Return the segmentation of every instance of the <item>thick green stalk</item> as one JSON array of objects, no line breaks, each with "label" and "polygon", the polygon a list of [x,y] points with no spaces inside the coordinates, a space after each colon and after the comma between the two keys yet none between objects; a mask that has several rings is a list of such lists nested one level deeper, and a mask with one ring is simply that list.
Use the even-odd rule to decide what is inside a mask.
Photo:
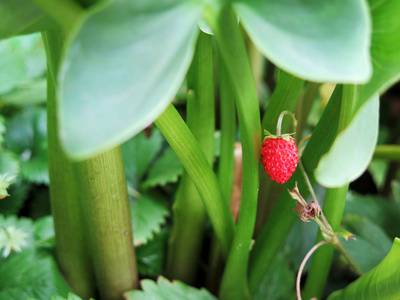
[{"label": "thick green stalk", "polygon": [[[290,230],[294,222],[298,216],[293,210],[295,204],[288,193],[282,193],[280,197],[268,219],[253,248],[250,263],[250,275],[249,273],[250,288],[252,293],[256,290],[267,272],[272,262]],[[304,151],[302,158],[303,163],[308,175],[313,183],[312,174],[323,154],[327,152],[331,146],[337,133],[339,115],[342,91],[341,86],[337,86],[327,106],[324,111],[316,128]],[[299,167],[286,184],[284,188],[293,189],[296,180],[304,198],[308,197],[309,193],[301,171]]]},{"label": "thick green stalk", "polygon": [[227,255],[232,242],[235,228],[231,213],[215,174],[212,169],[200,147],[197,141],[181,117],[171,103],[164,112],[164,113],[154,122],[175,152],[194,183],[202,199],[208,214],[224,255]]},{"label": "thick green stalk", "polygon": [[[193,284],[197,273],[203,238],[206,215],[205,207],[195,186],[188,173],[184,171],[173,207],[173,226],[169,246],[166,274],[170,279],[178,279],[189,284]],[[212,37],[204,33],[200,33],[193,62],[189,75],[188,85],[189,89],[187,105],[187,124],[199,144],[207,159],[209,165],[212,166],[214,149],[215,113],[213,78],[213,66]]]},{"label": "thick green stalk", "polygon": [[[287,73],[282,70],[279,70],[278,77],[278,81],[275,89],[271,97],[270,102],[263,117],[261,130],[267,129],[269,132],[276,133],[276,126],[280,113],[286,110],[292,112],[294,111],[304,86],[304,80],[298,78]],[[283,185],[277,183],[271,180],[265,172],[262,166],[260,166],[260,190],[258,198],[258,204],[256,226],[255,233],[258,235],[283,189]],[[286,117],[283,121],[282,132],[286,132],[290,129],[291,119]]]},{"label": "thick green stalk", "polygon": [[260,154],[261,139],[260,116],[256,89],[242,34],[235,15],[230,5],[223,7],[208,7],[206,17],[214,33],[217,46],[221,54],[222,59],[227,68],[229,78],[235,92],[235,97],[238,114],[241,137],[243,158],[243,176],[241,204],[236,233],[228,258],[220,290],[220,299],[245,299],[249,297],[247,278],[247,272],[250,246],[254,229],[257,205],[258,185],[258,165]]},{"label": "thick green stalk", "polygon": [[118,147],[75,165],[76,176],[79,181],[81,194],[81,200],[86,222],[89,243],[97,281],[102,299],[109,300],[122,299],[122,293],[138,286],[135,254],[126,182],[121,151]]},{"label": "thick green stalk", "polygon": [[375,150],[373,158],[376,159],[374,158],[384,159],[392,161],[396,161],[400,162],[400,146],[398,145],[378,145]]},{"label": "thick green stalk", "polygon": [[47,74],[48,79],[47,84],[47,112],[48,156],[51,203],[55,229],[57,258],[61,270],[67,281],[77,295],[85,299],[94,296],[94,276],[86,241],[83,218],[83,214],[81,208],[79,198],[80,193],[73,169],[73,164],[66,156],[61,148],[58,133],[56,89],[57,89],[56,80],[63,45],[65,38],[64,33],[57,31],[50,31],[43,33],[43,37],[47,58],[48,71]]},{"label": "thick green stalk", "polygon": [[[335,248],[332,244],[328,246],[318,249],[313,256],[311,265],[304,292],[304,298],[316,297],[318,298],[322,296],[324,288],[329,272],[330,267],[332,262],[333,254]],[[334,232],[335,232],[339,229],[345,204],[349,184],[338,188],[327,189],[324,205],[322,209]],[[338,128],[338,134],[347,127],[351,120],[353,109],[356,99],[356,86],[346,86],[343,87],[343,93],[342,97]],[[319,232],[316,243],[323,240],[321,233]]]}]

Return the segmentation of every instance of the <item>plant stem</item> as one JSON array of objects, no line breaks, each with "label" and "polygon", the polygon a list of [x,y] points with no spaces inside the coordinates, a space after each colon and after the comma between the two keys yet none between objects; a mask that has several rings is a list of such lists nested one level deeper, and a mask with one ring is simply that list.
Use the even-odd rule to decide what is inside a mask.
[{"label": "plant stem", "polygon": [[297,127],[296,134],[297,139],[300,140],[303,136],[303,132],[306,125],[308,116],[311,110],[313,104],[318,94],[321,83],[307,82],[301,95],[298,102],[295,113],[296,117],[298,121]]},{"label": "plant stem", "polygon": [[216,177],[198,143],[189,129],[181,117],[171,103],[155,122],[156,125],[173,149],[182,163],[195,185],[203,201],[212,224],[213,228],[220,243],[224,255],[227,255],[233,239],[234,231],[234,222],[227,202],[224,198],[223,193],[219,185]]},{"label": "plant stem", "polygon": [[377,158],[400,162],[400,146],[398,145],[378,145],[375,149],[375,150],[373,158]]},{"label": "plant stem", "polygon": [[301,264],[297,275],[296,284],[296,288],[297,298],[298,300],[302,300],[301,295],[301,290],[300,286],[301,276],[306,263],[310,257],[314,252],[317,249],[324,244],[328,243],[326,241],[322,241],[318,243],[311,248],[304,258]]},{"label": "plant stem", "polygon": [[[321,249],[314,255],[305,288],[304,293],[307,297],[321,297],[325,283],[328,276],[330,266],[332,261],[334,248],[332,247],[327,247]],[[328,221],[331,226],[333,231],[335,232],[339,229],[341,221],[347,193],[349,185],[347,183],[345,186],[333,189],[327,189],[324,205],[322,209],[324,212]],[[346,128],[350,121],[352,116],[353,107],[355,106],[356,96],[356,86],[344,86],[343,89],[337,134]],[[319,241],[323,239],[322,235],[318,234],[317,241]],[[344,250],[343,246],[334,245],[340,250]]]},{"label": "plant stem", "polygon": [[75,24],[82,16],[84,11],[75,1],[71,0],[52,1],[44,0],[30,0],[40,7],[66,30],[70,30]]},{"label": "plant stem", "polygon": [[336,236],[332,244],[342,253],[342,254],[346,259],[353,270],[354,271],[360,276],[364,275],[363,274],[363,272],[361,270],[355,263],[344,248]]},{"label": "plant stem", "polygon": [[261,141],[260,115],[256,89],[242,34],[237,22],[237,18],[230,5],[220,7],[218,3],[213,3],[214,7],[207,7],[206,18],[214,33],[216,43],[228,72],[229,79],[234,89],[241,137],[243,158],[243,173],[242,196],[241,204],[236,233],[228,258],[222,281],[220,292],[221,299],[245,299],[249,297],[247,279],[249,252],[254,229],[257,205],[258,185],[258,164],[260,155]]},{"label": "plant stem", "polygon": [[[169,278],[178,279],[189,284],[194,284],[198,264],[198,260],[201,252],[206,218],[206,211],[196,187],[186,171],[184,171],[173,207],[174,214],[172,231],[169,246],[166,273]],[[196,48],[195,54],[189,74],[188,83],[189,91],[187,105],[187,123],[193,134],[207,158],[208,164],[212,167],[214,148],[215,114],[213,79],[213,68],[212,37],[204,33],[200,33]]]},{"label": "plant stem", "polygon": [[95,157],[79,163],[75,166],[76,174],[79,181],[81,192],[81,200],[85,217],[91,252],[98,285],[102,299],[111,300],[122,299],[122,293],[138,287],[135,254],[126,182],[121,151],[119,147],[108,151]]},{"label": "plant stem", "polygon": [[65,39],[65,33],[57,31],[48,31],[42,34],[44,42],[47,58],[48,71],[47,72],[47,113],[48,157],[50,184],[50,190],[52,213],[54,221],[57,257],[60,268],[66,279],[76,294],[85,299],[94,296],[94,277],[85,235],[83,215],[79,199],[80,193],[77,180],[73,170],[73,164],[66,156],[61,147],[58,134],[57,107],[56,91],[57,87],[57,75],[63,46]]}]

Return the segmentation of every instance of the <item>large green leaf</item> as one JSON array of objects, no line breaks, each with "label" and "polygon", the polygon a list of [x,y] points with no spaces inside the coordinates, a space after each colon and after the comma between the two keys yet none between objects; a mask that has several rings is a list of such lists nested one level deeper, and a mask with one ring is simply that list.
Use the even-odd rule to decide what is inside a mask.
[{"label": "large green leaf", "polygon": [[51,18],[47,17],[41,9],[31,1],[21,0],[0,0],[0,40],[16,35],[30,33],[56,27],[56,23]]},{"label": "large green leaf", "polygon": [[375,94],[384,91],[394,83],[400,79],[400,20],[398,12],[400,11],[400,0],[369,0],[373,26],[372,34],[371,53],[373,65],[373,74],[369,83],[361,87],[359,100],[357,104],[356,110],[358,109]]},{"label": "large green leaf", "polygon": [[314,172],[315,178],[320,184],[326,187],[339,187],[359,177],[365,170],[368,166],[372,158],[377,141],[379,125],[379,97],[376,95],[364,104],[353,119],[349,126],[337,136],[330,150],[321,159],[318,166]]},{"label": "large green leaf", "polygon": [[400,261],[400,239],[396,238],[394,241],[392,248],[389,253],[380,264],[354,282],[349,285],[344,289],[335,292],[329,296],[328,300],[350,300],[354,299],[361,300],[374,300],[379,299],[392,300],[396,300],[400,299],[400,267],[399,269]]},{"label": "large green leaf", "polygon": [[370,39],[370,20],[367,7],[362,0],[353,1],[337,0],[327,2],[323,1],[309,1],[288,0],[284,1],[262,0],[247,1],[243,0],[236,0],[234,6],[246,30],[254,43],[264,55],[280,68],[302,78],[318,82],[364,83],[371,77],[371,67],[369,51]]},{"label": "large green leaf", "polygon": [[12,256],[0,265],[0,299],[17,300],[26,299],[30,297],[40,299],[50,299],[51,296],[57,294],[66,296],[70,290],[60,273],[58,269],[57,264],[52,256],[47,251],[30,249],[18,254]]},{"label": "large green leaf", "polygon": [[350,240],[343,243],[343,246],[359,268],[364,272],[367,272],[377,265],[389,252],[392,244],[391,240],[381,228],[369,220],[358,216],[349,216],[343,219],[344,227],[350,232],[356,236],[356,240]]},{"label": "large green leaf", "polygon": [[197,289],[187,285],[179,281],[174,281],[173,283],[166,279],[162,277],[160,277],[157,282],[157,283],[151,280],[146,279],[141,281],[141,286],[144,291],[129,291],[124,294],[125,299],[129,300],[133,300],[137,299],[144,300],[158,299],[173,300],[177,299],[184,300],[215,300],[217,299],[206,290],[204,289]]},{"label": "large green leaf", "polygon": [[192,58],[199,29],[197,23],[201,13],[201,7],[198,2],[178,0],[168,2],[159,0],[139,1],[117,0],[105,5],[101,11],[97,7],[70,40],[59,78],[60,82],[59,97],[61,140],[68,154],[76,158],[83,158],[91,156],[113,146],[120,144],[139,132],[156,119],[165,109],[181,85]]}]

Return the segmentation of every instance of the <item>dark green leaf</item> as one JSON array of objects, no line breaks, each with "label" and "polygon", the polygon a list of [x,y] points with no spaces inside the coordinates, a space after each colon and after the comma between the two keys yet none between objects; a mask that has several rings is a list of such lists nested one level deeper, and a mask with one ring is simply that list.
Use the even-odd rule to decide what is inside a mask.
[{"label": "dark green leaf", "polygon": [[161,230],[159,233],[154,235],[153,239],[148,241],[146,244],[138,246],[135,248],[137,260],[138,272],[142,275],[152,276],[156,277],[163,272],[163,268],[165,264],[167,245],[169,236],[169,232],[166,230]]},{"label": "dark green leaf", "polygon": [[164,139],[159,131],[153,127],[151,136],[147,138],[144,133],[140,133],[132,139],[125,143],[121,145],[124,162],[125,171],[128,182],[132,188],[137,188],[140,182],[144,175],[147,171],[150,164],[160,150]]},{"label": "dark green leaf", "polygon": [[175,299],[188,300],[215,300],[217,299],[206,290],[204,289],[197,289],[189,286],[179,281],[170,282],[163,277],[159,277],[157,283],[151,280],[146,279],[141,282],[141,286],[144,291],[135,291],[135,290],[126,292],[124,295],[127,300],[131,300],[138,299],[142,300],[161,299],[171,300]]},{"label": "dark green leaf", "polygon": [[318,166],[314,172],[315,178],[320,184],[326,187],[340,187],[358,178],[365,170],[371,161],[376,144],[378,135],[379,123],[379,97],[376,95],[367,102],[363,106],[354,117],[348,127],[338,135],[330,149],[320,160]]},{"label": "dark green leaf", "polygon": [[143,183],[143,187],[146,188],[153,187],[159,185],[165,185],[169,183],[177,182],[178,178],[183,172],[183,166],[175,153],[171,148],[167,148],[160,157],[154,164],[151,168],[148,175],[147,180]]},{"label": "dark green leaf", "polygon": [[349,239],[349,240],[342,243],[344,247],[356,264],[363,272],[367,272],[377,265],[389,252],[392,244],[391,240],[383,230],[368,219],[364,219],[357,216],[349,216],[344,219],[343,220],[345,228],[355,235],[356,240]]},{"label": "dark green leaf", "polygon": [[62,142],[68,154],[76,158],[85,158],[122,143],[145,128],[163,112],[178,90],[185,76],[193,55],[197,35],[199,30],[197,24],[202,8],[198,2],[178,0],[169,2],[156,0],[146,1],[136,1],[121,0],[111,2],[89,15],[76,35],[72,35],[60,75],[60,122]]},{"label": "dark green leaf", "polygon": [[18,254],[13,255],[0,265],[0,299],[15,300],[25,299],[29,297],[40,299],[50,299],[51,296],[56,294],[66,296],[70,290],[60,273],[53,257],[47,252],[42,250],[30,249]]},{"label": "dark green leaf", "polygon": [[354,1],[336,0],[328,2],[320,1],[300,1],[290,0],[286,1],[260,0],[247,1],[241,0],[235,0],[234,6],[247,32],[255,44],[265,56],[282,69],[302,78],[319,82],[333,82],[360,83],[365,82],[371,77],[371,67],[369,51],[370,39],[370,19],[367,7],[364,2],[360,0]]},{"label": "dark green leaf", "polygon": [[[10,196],[0,201],[0,211],[4,216],[8,216],[13,214],[17,214],[22,206],[28,194],[29,189],[30,185],[25,181],[21,180],[17,177],[15,182],[9,187],[8,192]],[[1,158],[0,159],[0,166],[1,164]],[[1,153],[0,156],[1,157]]]},{"label": "dark green leaf", "polygon": [[135,245],[140,245],[146,242],[153,237],[154,232],[158,232],[169,214],[167,203],[162,199],[153,195],[141,195],[139,199],[131,202],[131,206],[132,223],[134,235],[134,241]]},{"label": "dark green leaf", "polygon": [[393,300],[398,300],[400,297],[400,268],[398,267],[400,264],[400,241],[397,237],[394,241],[392,248],[389,253],[381,263],[373,269],[349,285],[344,289],[334,292],[329,296],[328,300],[349,300],[353,299],[362,300],[374,300],[378,299]]}]

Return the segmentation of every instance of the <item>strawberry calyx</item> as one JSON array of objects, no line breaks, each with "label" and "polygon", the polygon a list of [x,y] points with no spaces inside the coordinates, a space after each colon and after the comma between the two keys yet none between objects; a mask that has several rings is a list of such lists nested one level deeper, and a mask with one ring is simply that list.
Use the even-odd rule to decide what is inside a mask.
[{"label": "strawberry calyx", "polygon": [[281,138],[289,142],[292,137],[295,133],[286,134],[278,135],[280,136],[271,134],[268,130],[264,129],[264,131],[265,137],[263,141],[264,141],[268,138],[277,139]]}]

